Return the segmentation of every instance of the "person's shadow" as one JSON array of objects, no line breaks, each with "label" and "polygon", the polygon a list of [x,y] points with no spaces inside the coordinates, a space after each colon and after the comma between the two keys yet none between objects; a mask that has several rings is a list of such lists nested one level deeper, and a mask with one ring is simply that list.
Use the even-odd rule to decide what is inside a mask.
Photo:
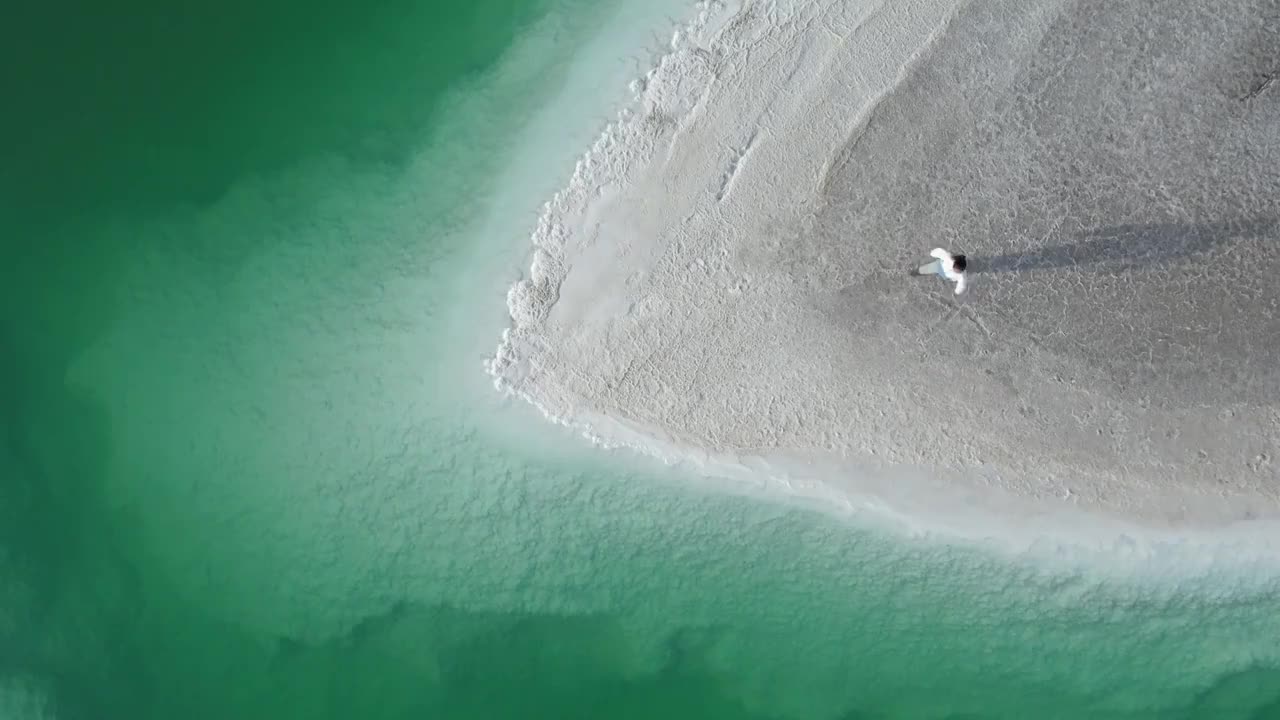
[{"label": "person's shadow", "polygon": [[1042,270],[1106,263],[1109,269],[1123,271],[1140,266],[1162,263],[1203,254],[1216,246],[1271,234],[1277,227],[1276,218],[1261,218],[1205,223],[1167,223],[1118,225],[1091,230],[1079,235],[1076,242],[1059,244],[1020,253],[1011,253],[989,257],[970,256],[968,271],[972,273],[994,273]]}]

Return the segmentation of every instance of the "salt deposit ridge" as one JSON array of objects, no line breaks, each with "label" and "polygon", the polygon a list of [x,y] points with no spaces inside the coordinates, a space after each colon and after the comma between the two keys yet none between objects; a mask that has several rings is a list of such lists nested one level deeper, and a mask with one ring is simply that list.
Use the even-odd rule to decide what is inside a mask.
[{"label": "salt deposit ridge", "polygon": [[[1207,528],[1280,516],[1280,255],[1280,106],[1274,50],[1280,43],[1280,10],[1268,3],[963,2],[952,0],[746,2],[706,8],[638,87],[638,100],[593,147],[538,223],[531,274],[509,292],[512,324],[489,368],[499,384],[605,444],[625,445],[847,506],[873,506],[903,517],[960,517],[956,508],[981,508],[1031,525],[1074,508],[1096,519],[1170,529]],[[971,256],[971,291],[957,299],[942,282],[906,277],[938,245]]]}]

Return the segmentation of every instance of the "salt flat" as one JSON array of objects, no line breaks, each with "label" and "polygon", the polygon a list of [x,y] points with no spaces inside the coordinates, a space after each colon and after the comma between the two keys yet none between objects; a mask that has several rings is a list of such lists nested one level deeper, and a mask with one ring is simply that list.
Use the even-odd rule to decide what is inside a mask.
[{"label": "salt flat", "polygon": [[[906,513],[983,506],[1009,516],[1065,508],[1162,527],[1208,526],[1280,515],[1280,133],[1280,2],[960,2],[929,0],[748,2],[706,13],[644,82],[637,107],[609,128],[538,223],[533,268],[508,297],[513,323],[490,367],[500,385],[606,443],[630,444],[669,457],[701,457],[710,468],[750,464],[796,493],[883,505]],[[971,291],[956,298],[940,280],[906,276],[937,245],[971,257]]]}]

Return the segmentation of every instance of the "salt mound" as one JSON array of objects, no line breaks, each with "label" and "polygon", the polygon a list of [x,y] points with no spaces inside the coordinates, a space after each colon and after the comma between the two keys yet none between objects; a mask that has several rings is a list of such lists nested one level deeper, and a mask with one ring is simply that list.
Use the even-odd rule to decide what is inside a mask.
[{"label": "salt mound", "polygon": [[[771,474],[796,493],[882,505],[899,512],[954,511],[960,501],[1012,514],[1067,506],[1162,526],[1210,525],[1275,515],[1280,506],[1280,362],[1280,257],[1266,249],[1280,236],[1280,127],[1270,48],[1278,44],[1276,11],[1241,2],[1107,4],[1058,0],[986,3],[928,0],[765,3],[749,0],[738,8],[708,7],[641,84],[638,102],[593,147],[538,223],[532,272],[508,296],[513,323],[490,367],[500,386],[525,397],[554,419],[581,427],[600,441]],[[957,299],[938,283],[905,276],[935,245],[970,254],[973,290]]]}]

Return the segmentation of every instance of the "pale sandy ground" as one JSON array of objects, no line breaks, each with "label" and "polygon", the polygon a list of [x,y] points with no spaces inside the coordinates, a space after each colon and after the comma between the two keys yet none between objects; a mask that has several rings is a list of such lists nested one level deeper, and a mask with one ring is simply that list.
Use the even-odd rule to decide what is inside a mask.
[{"label": "pale sandy ground", "polygon": [[[1201,527],[1280,515],[1280,29],[1280,2],[1130,2],[887,0],[748,2],[708,15],[647,80],[638,109],[608,130],[539,223],[533,272],[510,293],[513,323],[491,367],[499,384],[602,440],[726,464],[765,457],[796,493],[914,512],[982,506],[1013,516],[1070,507],[1154,526]],[[906,276],[939,244],[971,256],[971,291],[957,299],[940,280]]]}]

